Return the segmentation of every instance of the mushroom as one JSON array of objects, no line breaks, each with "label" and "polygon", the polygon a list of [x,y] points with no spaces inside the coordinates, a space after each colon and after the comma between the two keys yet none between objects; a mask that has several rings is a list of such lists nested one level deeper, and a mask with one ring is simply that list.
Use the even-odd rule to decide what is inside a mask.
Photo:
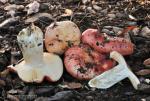
[{"label": "mushroom", "polygon": [[115,62],[110,59],[108,59],[106,54],[102,54],[96,51],[89,46],[84,44],[80,44],[79,46],[74,46],[70,48],[65,52],[64,59],[64,64],[66,69],[68,73],[77,79],[82,80],[87,80],[91,79],[96,76],[102,73],[103,72],[108,70],[112,68],[113,66],[114,68]]},{"label": "mushroom", "polygon": [[78,45],[80,44],[80,40],[81,34],[79,29],[77,25],[74,23],[70,21],[60,21],[62,22],[58,22],[54,23],[47,27],[45,35],[45,44],[47,51],[53,53],[60,54],[60,55],[64,53],[67,48],[72,46],[74,45]]},{"label": "mushroom", "polygon": [[14,66],[15,67],[10,67],[10,69],[16,71],[21,79],[26,82],[34,82],[38,83],[42,82],[45,77],[48,80],[53,82],[59,80],[62,75],[63,71],[63,63],[60,57],[51,53],[43,53],[43,34],[40,28],[37,27],[37,26],[32,25],[22,30],[17,37],[18,42],[20,47],[23,54],[24,61],[21,62]]},{"label": "mushroom", "polygon": [[87,44],[89,45],[96,50],[101,53],[109,53],[113,51],[116,51],[122,54],[123,55],[129,55],[133,53],[134,47],[133,43],[132,43],[124,38],[116,37],[109,36],[106,34],[98,33],[100,32],[96,29],[89,29],[85,30],[82,34],[82,42]]},{"label": "mushroom", "polygon": [[122,55],[119,53],[115,51],[114,51],[110,53],[110,58],[111,58],[117,61],[118,63],[118,65],[107,71],[102,73],[103,74],[101,74],[90,80],[88,84],[89,84],[90,87],[94,87],[104,89],[108,88],[112,86],[118,82],[128,77],[132,84],[135,89],[138,89],[138,86],[140,83],[139,79],[138,79],[128,67]]}]

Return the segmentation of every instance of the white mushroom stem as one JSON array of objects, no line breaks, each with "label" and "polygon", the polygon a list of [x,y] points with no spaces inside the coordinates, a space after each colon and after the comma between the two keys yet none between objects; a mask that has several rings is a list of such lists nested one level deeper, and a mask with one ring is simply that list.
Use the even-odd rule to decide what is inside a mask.
[{"label": "white mushroom stem", "polygon": [[135,89],[138,89],[138,84],[139,86],[140,82],[138,79],[132,72],[128,67],[122,55],[119,53],[115,51],[113,51],[112,53],[111,51],[110,58],[112,58],[118,62],[118,65],[111,69],[103,73],[89,81],[89,86],[92,87],[100,88],[104,89],[108,88],[112,86],[118,82],[128,77],[132,84]]},{"label": "white mushroom stem", "polygon": [[21,62],[14,67],[9,67],[12,69],[17,72],[19,76],[23,81],[28,82],[35,82],[39,83],[42,82],[45,77],[50,81],[55,81],[59,80],[62,75],[63,71],[63,65],[62,61],[60,57],[51,53],[43,53],[43,34],[40,28],[37,27],[32,24],[31,26],[26,28],[21,31],[17,37],[18,42],[20,47],[23,54],[24,61]]},{"label": "white mushroom stem", "polygon": [[41,30],[33,25],[32,25],[26,29],[23,29],[17,37],[18,42],[20,47],[23,54],[23,57],[26,63],[32,64],[43,63],[43,35]]}]

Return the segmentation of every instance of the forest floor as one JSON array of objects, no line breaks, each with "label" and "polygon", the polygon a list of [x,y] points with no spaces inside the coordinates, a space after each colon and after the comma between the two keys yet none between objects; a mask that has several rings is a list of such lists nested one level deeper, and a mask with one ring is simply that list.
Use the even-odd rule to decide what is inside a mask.
[{"label": "forest floor", "polygon": [[[148,58],[150,58],[150,2],[142,0],[79,0],[38,0],[40,7],[38,12],[34,14],[28,15],[25,6],[29,4],[33,0],[9,0],[9,3],[0,3],[0,69],[1,73],[0,78],[0,101],[150,101],[150,79],[150,73],[146,73],[150,68],[143,65],[143,61]],[[123,80],[112,87],[106,90],[96,89],[90,88],[87,84],[88,81],[81,81],[77,80],[72,77],[65,71],[62,77],[58,82],[54,83],[50,83],[45,81],[41,84],[34,84],[26,83],[19,79],[18,75],[14,73],[8,72],[7,66],[14,64],[23,57],[18,45],[16,38],[17,35],[21,30],[29,25],[32,20],[36,26],[41,28],[43,32],[45,32],[45,28],[53,22],[56,21],[63,21],[65,20],[70,20],[77,24],[81,31],[82,32],[89,28],[95,28],[100,29],[101,32],[104,32],[110,35],[117,36],[120,31],[124,31],[124,33],[129,33],[131,40],[135,45],[134,53],[130,56],[126,56],[125,58],[132,71],[137,75],[139,79],[142,83],[146,84],[146,87],[141,88],[141,90],[135,90],[132,85],[128,79]],[[10,10],[8,6],[13,5],[23,5],[23,8],[14,8]],[[71,85],[71,87],[66,87],[66,85]],[[146,70],[145,72],[141,72],[141,70]],[[131,29],[134,25],[135,29]],[[14,20],[8,20],[12,18]],[[2,22],[6,20],[6,23]]]}]

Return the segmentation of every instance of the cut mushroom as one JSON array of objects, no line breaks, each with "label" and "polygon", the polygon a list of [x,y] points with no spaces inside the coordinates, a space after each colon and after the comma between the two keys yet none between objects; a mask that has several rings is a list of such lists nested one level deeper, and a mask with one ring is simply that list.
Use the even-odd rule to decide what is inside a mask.
[{"label": "cut mushroom", "polygon": [[62,75],[63,71],[63,65],[62,61],[60,57],[51,53],[43,53],[43,34],[40,28],[37,27],[32,24],[32,25],[22,30],[17,37],[18,42],[20,47],[23,54],[24,61],[23,61],[19,63],[16,66],[9,68],[17,72],[19,76],[23,81],[28,82],[35,82],[39,83],[43,81],[44,78],[48,79],[50,81],[55,81],[59,80]]},{"label": "cut mushroom", "polygon": [[70,21],[60,21],[62,22],[57,22],[53,24],[52,24],[49,26],[48,27],[45,34],[45,45],[48,52],[59,54],[63,54],[68,47],[75,45],[79,45],[80,41],[81,34],[79,29],[77,25],[74,23]]},{"label": "cut mushroom", "polygon": [[106,89],[112,86],[118,82],[128,77],[132,84],[135,89],[138,89],[138,86],[140,83],[139,79],[136,77],[128,67],[122,55],[119,53],[115,51],[113,51],[112,53],[111,51],[110,58],[111,58],[117,61],[119,64],[113,68],[103,73],[98,76],[97,76],[89,81],[89,83],[88,83],[90,87],[94,87],[104,89]]}]

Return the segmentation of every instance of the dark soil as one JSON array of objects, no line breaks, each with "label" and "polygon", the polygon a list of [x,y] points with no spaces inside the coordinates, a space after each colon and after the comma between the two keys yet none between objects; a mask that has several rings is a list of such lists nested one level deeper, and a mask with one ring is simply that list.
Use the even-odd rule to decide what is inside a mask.
[{"label": "dark soil", "polygon": [[[106,90],[96,89],[90,88],[87,84],[88,81],[78,81],[72,77],[65,71],[62,77],[58,82],[54,83],[44,82],[41,84],[31,84],[23,82],[19,79],[17,74],[13,73],[7,73],[7,66],[12,64],[16,64],[18,60],[22,59],[22,55],[17,43],[16,36],[23,28],[27,27],[30,23],[25,22],[25,20],[35,15],[36,14],[27,15],[26,11],[22,10],[16,10],[15,17],[19,16],[19,19],[4,25],[4,26],[0,27],[0,72],[4,71],[6,73],[0,75],[0,101],[61,101],[150,101],[150,84],[146,83],[145,80],[149,79],[150,75],[138,76],[143,85],[139,86],[140,90],[135,90],[128,79],[126,79],[118,83],[114,86]],[[41,0],[40,5],[40,9],[38,13],[48,13],[53,17],[49,18],[44,16],[35,21],[34,24],[38,26],[45,32],[45,28],[53,22],[56,21],[70,20],[76,23],[82,32],[88,28],[94,28],[107,30],[107,34],[115,36],[117,35],[113,30],[112,32],[112,27],[116,27],[125,29],[129,26],[137,26],[141,30],[144,26],[150,27],[150,20],[149,16],[150,12],[150,4],[145,2],[143,0],[95,0],[88,2],[85,4],[82,3],[82,0]],[[143,65],[143,61],[148,58],[150,58],[150,37],[140,35],[139,31],[136,36],[132,31],[127,32],[130,34],[131,40],[135,45],[135,49],[133,54],[125,57],[132,71],[135,73],[143,69],[148,68]],[[4,9],[8,4],[4,4],[0,3],[0,24],[8,18],[11,18]],[[82,87],[76,89],[66,88],[62,86],[65,82],[69,83],[72,82],[76,82],[80,83]],[[24,5],[25,6],[30,3],[28,0],[9,0],[10,4]],[[73,11],[73,15],[69,16],[63,16],[65,9],[70,9]],[[137,19],[132,19],[129,15],[133,16]],[[93,7],[95,5],[99,6],[100,8]],[[143,1],[144,4],[140,3]]]}]

